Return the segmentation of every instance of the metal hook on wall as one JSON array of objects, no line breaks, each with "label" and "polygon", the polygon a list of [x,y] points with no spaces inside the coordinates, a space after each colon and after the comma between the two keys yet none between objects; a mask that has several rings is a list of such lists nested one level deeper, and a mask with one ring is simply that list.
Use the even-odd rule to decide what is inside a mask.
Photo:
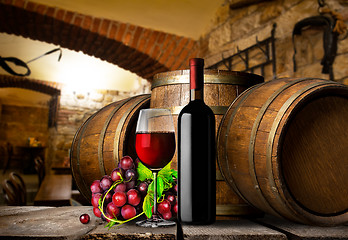
[{"label": "metal hook on wall", "polygon": [[[37,57],[26,62],[14,57],[8,57],[4,58],[0,56],[0,67],[1,67],[7,72],[13,75],[18,76],[29,76],[31,73],[31,71],[28,65],[27,64],[36,60],[42,57],[53,53],[57,51],[60,51],[59,58],[58,56],[58,60],[59,62],[62,56],[62,50],[60,47],[49,51]],[[19,73],[13,70],[7,63],[8,62],[9,62],[26,69],[26,72],[24,73]]]}]

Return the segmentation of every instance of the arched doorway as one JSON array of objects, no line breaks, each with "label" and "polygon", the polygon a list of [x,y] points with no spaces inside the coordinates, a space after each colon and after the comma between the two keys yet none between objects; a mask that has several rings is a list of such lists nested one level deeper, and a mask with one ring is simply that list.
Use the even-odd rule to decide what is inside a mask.
[{"label": "arched doorway", "polygon": [[[17,77],[2,75],[0,77],[0,135],[1,157],[0,164],[4,170],[7,168],[13,168],[22,170],[26,173],[35,173],[33,162],[30,156],[32,151],[38,152],[45,158],[46,149],[49,145],[50,133],[50,128],[54,128],[56,125],[58,101],[60,93],[59,89],[44,82]],[[34,150],[28,147],[36,147]]]}]

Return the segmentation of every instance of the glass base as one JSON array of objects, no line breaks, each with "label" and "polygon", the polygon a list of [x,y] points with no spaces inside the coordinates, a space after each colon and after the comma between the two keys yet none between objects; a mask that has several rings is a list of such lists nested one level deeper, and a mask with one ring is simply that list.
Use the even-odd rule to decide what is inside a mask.
[{"label": "glass base", "polygon": [[147,219],[136,222],[136,225],[139,226],[148,228],[165,227],[175,226],[177,224],[173,221],[170,221],[159,218],[150,218],[152,219]]}]

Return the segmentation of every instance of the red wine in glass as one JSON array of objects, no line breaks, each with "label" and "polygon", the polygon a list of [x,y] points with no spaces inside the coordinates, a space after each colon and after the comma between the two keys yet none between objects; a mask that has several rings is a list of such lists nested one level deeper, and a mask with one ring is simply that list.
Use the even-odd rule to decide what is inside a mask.
[{"label": "red wine in glass", "polygon": [[175,150],[175,132],[170,132],[140,132],[136,134],[136,151],[141,162],[147,167],[151,169],[160,169],[166,166],[171,160],[174,154]]},{"label": "red wine in glass", "polygon": [[157,194],[157,173],[171,161],[175,151],[175,130],[172,116],[170,110],[166,109],[142,109],[140,111],[136,129],[136,139],[135,144],[137,154],[140,161],[147,167],[152,170],[154,186],[154,204],[152,217],[148,219],[136,222],[136,225],[144,227],[166,227],[175,225],[175,222],[162,219],[157,213],[157,203],[158,199]]}]

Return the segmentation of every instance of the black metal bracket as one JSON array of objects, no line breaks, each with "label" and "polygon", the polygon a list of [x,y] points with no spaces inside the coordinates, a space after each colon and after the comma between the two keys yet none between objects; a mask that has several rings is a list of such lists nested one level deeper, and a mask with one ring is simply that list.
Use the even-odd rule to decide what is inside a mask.
[{"label": "black metal bracket", "polygon": [[[253,45],[243,50],[240,50],[237,45],[237,53],[225,58],[222,52],[222,60],[210,66],[209,69],[218,69],[223,64],[229,71],[233,71],[233,63],[236,58],[240,58],[243,62],[245,67],[242,71],[246,71],[254,73],[255,69],[261,68],[261,75],[264,76],[265,70],[266,65],[272,64],[273,79],[277,78],[276,77],[276,64],[275,41],[275,35],[276,23],[274,23],[271,32],[271,36],[261,41],[260,42],[256,36],[256,44]],[[250,66],[249,62],[250,58],[249,54],[251,50],[255,50],[256,49],[260,50],[264,57],[264,61],[256,65]]]}]

